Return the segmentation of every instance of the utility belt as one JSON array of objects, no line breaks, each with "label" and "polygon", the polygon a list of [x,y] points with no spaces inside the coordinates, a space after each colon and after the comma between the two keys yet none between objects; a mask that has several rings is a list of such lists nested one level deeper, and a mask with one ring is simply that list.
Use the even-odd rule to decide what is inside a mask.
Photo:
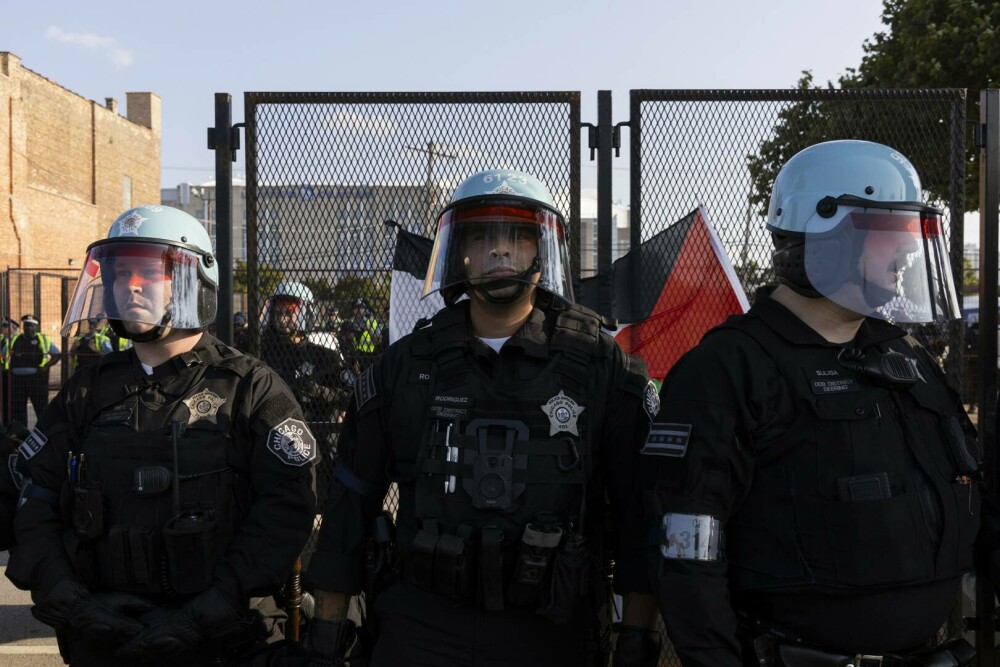
[{"label": "utility belt", "polygon": [[961,638],[951,640],[931,650],[907,654],[863,654],[847,655],[810,646],[794,635],[738,612],[739,627],[744,653],[751,653],[755,658],[754,664],[763,667],[963,667],[973,665],[976,657],[975,648],[965,640]]},{"label": "utility belt", "polygon": [[[112,525],[105,530],[105,494],[100,481],[86,481],[73,488],[72,522],[74,535],[93,546],[97,558],[95,578],[105,589],[146,595],[169,594],[179,596],[194,595],[207,589],[212,583],[218,544],[217,534],[218,524],[215,509],[208,503],[189,504],[162,526]],[[146,485],[157,483],[147,479]]]},{"label": "utility belt", "polygon": [[583,535],[562,529],[551,514],[544,513],[526,525],[516,541],[497,526],[485,526],[477,530],[467,525],[459,526],[454,534],[441,531],[437,520],[425,520],[403,561],[402,578],[404,582],[444,596],[458,603],[475,604],[484,610],[532,609],[556,623],[568,623],[573,619],[582,603],[589,597],[597,610],[604,586],[601,569],[589,555]]}]

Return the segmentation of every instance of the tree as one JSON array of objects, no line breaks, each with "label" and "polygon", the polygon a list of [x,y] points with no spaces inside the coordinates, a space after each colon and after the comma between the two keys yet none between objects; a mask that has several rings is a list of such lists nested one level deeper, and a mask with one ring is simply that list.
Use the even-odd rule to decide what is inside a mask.
[{"label": "tree", "polygon": [[[838,82],[842,89],[889,88],[968,88],[966,111],[969,120],[978,120],[979,90],[996,86],[1000,71],[1000,3],[971,0],[884,0],[882,22],[887,27],[863,44],[864,56],[857,69],[849,68]],[[762,211],[775,176],[786,159],[805,146],[830,138],[863,138],[886,143],[907,154],[920,172],[924,186],[937,201],[948,202],[952,168],[941,159],[941,146],[950,139],[947,134],[935,142],[927,141],[927,134],[943,131],[950,134],[951,119],[944,116],[944,109],[921,109],[920,103],[825,102],[793,104],[781,113],[772,136],[761,144],[759,154],[748,158],[754,180],[753,200]],[[965,210],[978,209],[977,149],[966,148]],[[800,89],[812,87],[812,75],[806,72],[799,82]],[[909,128],[923,128],[925,135],[916,135]]]},{"label": "tree", "polygon": [[[259,263],[258,268],[258,297],[264,299],[273,294],[278,285],[284,278],[284,272],[265,263]],[[233,290],[237,293],[248,294],[248,279],[247,262],[240,260],[236,260],[233,278]]]}]

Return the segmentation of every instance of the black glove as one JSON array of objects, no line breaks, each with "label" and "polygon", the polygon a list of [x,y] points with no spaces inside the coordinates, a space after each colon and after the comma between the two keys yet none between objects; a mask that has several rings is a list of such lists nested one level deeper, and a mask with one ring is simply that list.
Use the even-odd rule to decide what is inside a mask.
[{"label": "black glove", "polygon": [[61,631],[68,631],[75,616],[89,592],[82,584],[71,578],[63,578],[43,595],[33,592],[32,597],[35,604],[31,609],[31,613],[35,618],[43,623]]},{"label": "black glove", "polygon": [[236,599],[217,588],[211,588],[179,607],[156,608],[139,618],[146,628],[115,653],[118,657],[132,660],[173,658],[197,649],[201,642],[209,638],[216,644],[228,647],[252,641],[255,627],[248,609]]},{"label": "black glove", "polygon": [[342,667],[345,663],[345,658],[357,635],[356,625],[350,619],[338,620],[330,620],[312,619],[309,623],[309,628],[303,646],[310,660],[309,665],[320,665],[332,667]]},{"label": "black glove", "polygon": [[618,630],[618,637],[611,667],[656,667],[659,661],[661,646],[661,639],[659,631],[630,625],[621,625]]},{"label": "black glove", "polygon": [[110,646],[120,646],[140,633],[144,626],[137,618],[155,608],[152,603],[140,597],[125,593],[107,592],[91,594],[82,601],[70,623],[70,633],[89,643]]}]

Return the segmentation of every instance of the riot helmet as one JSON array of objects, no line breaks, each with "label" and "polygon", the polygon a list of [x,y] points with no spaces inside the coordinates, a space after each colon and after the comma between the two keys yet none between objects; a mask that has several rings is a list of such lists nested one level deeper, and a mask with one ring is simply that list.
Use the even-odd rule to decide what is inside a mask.
[{"label": "riot helmet", "polygon": [[286,336],[299,332],[308,332],[311,328],[311,313],[314,302],[312,291],[302,283],[294,281],[282,281],[278,285],[265,307],[264,321]]},{"label": "riot helmet", "polygon": [[767,224],[775,246],[771,261],[778,281],[805,296],[826,298],[858,314],[899,322],[926,322],[951,320],[960,316],[944,238],[941,211],[922,202],[920,180],[915,168],[905,156],[888,146],[866,141],[843,140],[819,143],[796,154],[781,169],[772,188]]},{"label": "riot helmet", "polygon": [[146,205],[127,210],[114,221],[106,239],[91,244],[61,329],[63,337],[79,334],[80,323],[105,314],[112,329],[118,336],[140,342],[152,341],[163,336],[167,329],[202,330],[215,319],[217,306],[218,268],[207,231],[198,220],[178,209],[159,205]]},{"label": "riot helmet", "polygon": [[532,285],[568,301],[573,300],[565,221],[546,186],[533,176],[522,172],[501,169],[477,173],[461,183],[455,191],[450,203],[439,215],[435,240],[423,290],[423,297],[439,290],[446,303],[452,304],[465,292],[475,290],[487,300],[496,303],[514,302]]}]

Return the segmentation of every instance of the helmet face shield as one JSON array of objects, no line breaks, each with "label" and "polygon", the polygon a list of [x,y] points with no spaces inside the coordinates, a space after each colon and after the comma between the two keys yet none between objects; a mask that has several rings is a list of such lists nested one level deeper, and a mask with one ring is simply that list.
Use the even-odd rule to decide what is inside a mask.
[{"label": "helmet face shield", "polygon": [[572,301],[572,291],[568,280],[569,266],[564,222],[559,214],[550,208],[529,200],[515,199],[506,200],[493,198],[489,200],[468,200],[448,207],[439,218],[436,236],[422,296],[454,286],[488,288],[495,284],[499,290],[521,283],[535,286]]},{"label": "helmet face shield", "polygon": [[294,296],[275,294],[268,302],[265,307],[266,315],[268,323],[282,333],[288,335],[298,332],[304,332],[309,330],[308,313],[308,303],[303,299]]},{"label": "helmet face shield", "polygon": [[[880,206],[860,205],[852,198],[843,198],[844,204],[836,206],[814,225],[831,231],[805,234],[804,266],[807,277],[816,291],[838,304],[859,314],[902,323],[922,323],[957,319],[960,315],[945,242],[940,211],[918,203],[884,203]],[[805,223],[808,230],[813,220]]]},{"label": "helmet face shield", "polygon": [[209,284],[200,270],[201,253],[191,249],[158,242],[127,242],[111,240],[94,244],[90,247],[62,327],[62,336],[72,336],[79,332],[79,324],[90,319],[105,317],[134,325],[125,328],[138,333],[159,326],[181,329],[202,329],[215,319],[216,304],[214,284]]}]

